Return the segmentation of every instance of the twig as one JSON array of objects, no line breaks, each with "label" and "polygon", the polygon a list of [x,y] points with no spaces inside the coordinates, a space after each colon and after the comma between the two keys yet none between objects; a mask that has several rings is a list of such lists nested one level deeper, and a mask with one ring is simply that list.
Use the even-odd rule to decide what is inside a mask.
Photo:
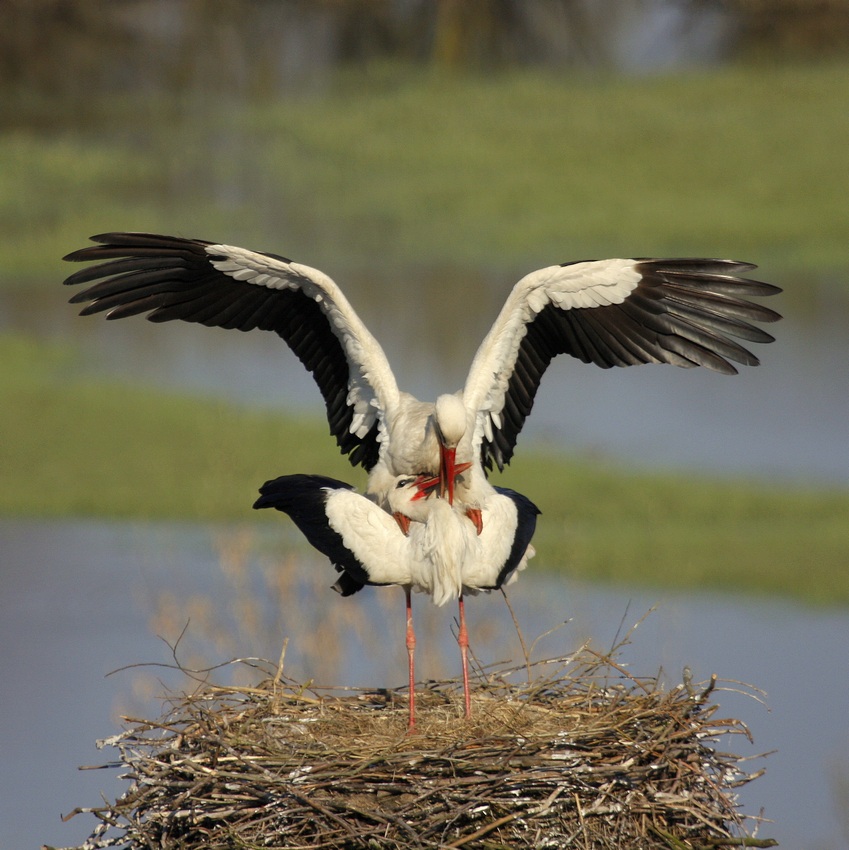
[{"label": "twig", "polygon": [[507,595],[505,588],[502,586],[500,590],[514,625],[521,647],[527,672],[527,681],[529,685],[532,679],[530,655],[527,648],[522,631],[519,624],[518,620]]},{"label": "twig", "polygon": [[[211,846],[372,847],[380,850],[538,846],[539,840],[591,850],[635,845],[670,850],[773,846],[769,839],[739,840],[728,836],[742,830],[733,789],[759,773],[744,771],[741,758],[723,751],[716,741],[745,729],[740,721],[715,719],[716,706],[694,701],[683,686],[664,693],[655,680],[634,678],[621,664],[587,647],[557,658],[533,661],[531,649],[521,665],[488,666],[475,699],[476,714],[457,724],[459,697],[454,680],[422,684],[418,735],[406,735],[406,708],[384,693],[350,689],[320,689],[290,681],[282,673],[285,644],[279,663],[247,661],[266,675],[261,685],[246,687],[205,685],[188,695],[172,696],[168,713],[158,720],[128,719],[129,728],[109,739],[131,784],[121,797],[100,807],[74,809],[95,815],[100,824],[82,850],[145,846],[194,850]],[[508,684],[508,676],[521,672],[519,684]]]}]

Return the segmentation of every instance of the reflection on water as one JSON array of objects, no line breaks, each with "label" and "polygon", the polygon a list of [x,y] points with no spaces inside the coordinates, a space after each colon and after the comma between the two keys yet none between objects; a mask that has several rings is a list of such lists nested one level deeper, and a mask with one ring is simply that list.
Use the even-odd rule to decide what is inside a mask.
[{"label": "reflection on water", "polygon": [[[396,588],[367,589],[353,599],[342,599],[329,589],[334,574],[328,562],[303,549],[287,524],[259,530],[176,525],[144,525],[0,520],[0,578],[4,587],[0,620],[2,702],[0,800],[0,847],[67,845],[84,838],[94,822],[82,815],[63,825],[58,816],[78,805],[97,804],[100,793],[113,794],[123,786],[112,771],[76,772],[77,764],[101,764],[112,755],[96,751],[92,742],[113,732],[120,711],[156,713],[163,682],[181,685],[163,666],[138,668],[104,679],[108,672],[139,662],[172,663],[171,644],[184,664],[260,655],[276,659],[287,635],[286,671],[293,677],[331,684],[393,686],[404,683],[403,594]],[[605,590],[542,574],[533,562],[509,594],[527,641],[564,622],[538,644],[537,658],[571,651],[588,638],[603,651],[654,606],[618,659],[636,675],[655,675],[660,668],[668,685],[676,684],[686,663],[700,682],[715,672],[727,682],[717,696],[722,714],[744,718],[754,734],[753,746],[735,738],[733,747],[747,756],[778,748],[766,761],[767,773],[741,795],[745,812],[775,819],[761,833],[801,850],[841,845],[839,812],[847,801],[835,799],[849,754],[849,680],[846,675],[845,648],[849,643],[849,615],[842,611],[825,611],[749,598]],[[467,606],[473,651],[482,664],[522,657],[510,615],[499,595],[472,598]],[[422,597],[415,598],[420,678],[458,675],[459,658],[450,628],[454,606],[436,609]],[[733,679],[767,690],[766,706],[736,692]]]},{"label": "reflection on water", "polygon": [[[721,472],[849,482],[849,346],[845,345],[849,318],[849,295],[842,285],[809,281],[770,301],[786,318],[771,328],[778,340],[769,346],[753,346],[763,363],[759,369],[744,368],[733,379],[700,370],[655,367],[601,370],[564,356],[556,360],[546,375],[519,446],[540,438],[568,452],[614,456],[637,466],[691,468]],[[313,380],[274,334],[255,332],[246,334],[185,324],[153,325],[139,318],[111,323],[99,316],[82,318],[65,302],[69,292],[56,287],[40,297],[0,295],[0,330],[25,329],[47,338],[67,338],[82,347],[85,372],[226,396],[248,404],[280,407],[322,415],[323,406]],[[461,386],[474,353],[516,277],[440,268],[342,282],[357,310],[384,347],[402,388],[426,399]]]}]

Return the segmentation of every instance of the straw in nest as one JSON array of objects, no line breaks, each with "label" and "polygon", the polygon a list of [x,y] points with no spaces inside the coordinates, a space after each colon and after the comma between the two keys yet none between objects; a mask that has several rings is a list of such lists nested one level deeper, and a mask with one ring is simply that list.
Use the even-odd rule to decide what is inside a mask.
[{"label": "straw in nest", "polygon": [[[635,680],[613,661],[584,648],[573,656],[520,666],[489,669],[474,690],[472,718],[465,720],[456,680],[421,685],[420,721],[416,734],[408,735],[405,693],[389,691],[326,692],[290,681],[271,665],[263,669],[269,677],[256,688],[205,686],[176,700],[161,720],[128,719],[128,729],[103,743],[116,747],[131,785],[116,801],[76,811],[93,813],[101,822],[79,850],[102,848],[556,848],[670,848],[682,850],[740,846],[772,847],[776,841],[751,837],[737,809],[736,789],[760,774],[743,770],[740,757],[717,748],[728,735],[749,735],[742,721],[713,719],[717,708],[708,700],[715,681],[698,692],[688,683],[664,692],[655,680]],[[514,684],[527,668],[527,683]]]}]

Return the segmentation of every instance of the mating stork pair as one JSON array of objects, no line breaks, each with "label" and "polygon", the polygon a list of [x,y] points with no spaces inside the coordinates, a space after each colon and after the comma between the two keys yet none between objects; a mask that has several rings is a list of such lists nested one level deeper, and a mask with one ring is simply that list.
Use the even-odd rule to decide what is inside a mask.
[{"label": "mating stork pair", "polygon": [[[88,302],[81,315],[104,312],[109,320],[144,313],[154,323],[177,319],[225,328],[270,330],[281,336],[313,376],[324,399],[331,433],[352,464],[369,473],[366,496],[356,494],[344,483],[312,476],[291,476],[266,483],[256,507],[277,507],[290,515],[312,544],[328,555],[342,574],[336,587],[346,596],[366,584],[399,584],[405,587],[413,725],[413,643],[409,589],[424,589],[438,603],[458,598],[466,712],[470,711],[463,594],[469,590],[498,588],[526,564],[537,509],[523,496],[491,486],[486,472],[508,464],[544,373],[554,356],[565,353],[605,368],[650,363],[706,368],[724,374],[737,374],[732,362],[755,366],[759,360],[734,339],[765,344],[774,338],[753,323],[777,321],[779,314],[747,299],[779,293],[778,287],[743,277],[754,265],[719,259],[614,259],[553,265],[531,272],[516,283],[474,358],[463,389],[427,404],[400,390],[384,353],[337,286],[325,273],[281,256],[208,241],[140,233],[111,233],[91,237],[96,244],[68,254],[67,261],[101,261],[70,276],[65,284],[93,284],[73,296],[72,303]],[[365,527],[381,528],[368,538],[360,534]]]}]

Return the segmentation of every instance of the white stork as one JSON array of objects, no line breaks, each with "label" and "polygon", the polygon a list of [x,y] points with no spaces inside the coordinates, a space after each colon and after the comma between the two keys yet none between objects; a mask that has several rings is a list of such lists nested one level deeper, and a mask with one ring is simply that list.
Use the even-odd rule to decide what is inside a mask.
[{"label": "white stork", "polygon": [[429,498],[427,483],[422,477],[397,477],[388,493],[389,513],[342,481],[316,475],[286,475],[265,483],[253,508],[273,507],[289,515],[311,544],[330,559],[341,576],[333,587],[346,597],[369,585],[402,585],[406,594],[406,640],[409,670],[409,727],[415,727],[414,666],[415,638],[412,619],[411,590],[426,592],[438,606],[457,598],[459,606],[458,642],[461,652],[466,717],[471,713],[467,655],[468,639],[464,607],[464,594],[497,589],[512,582],[534,554],[531,542],[539,510],[527,497],[505,488],[495,488],[480,506],[482,523],[480,532],[443,498]]},{"label": "white stork", "polygon": [[359,318],[337,285],[325,273],[280,256],[202,240],[137,233],[111,233],[91,237],[98,244],[68,254],[66,261],[105,261],[70,275],[65,284],[95,283],[74,295],[71,303],[88,302],[81,315],[105,311],[109,320],[146,312],[150,321],[182,320],[245,331],[257,328],[276,332],[284,339],[314,377],[323,396],[332,435],[353,466],[362,465],[369,473],[368,493],[384,506],[397,475],[439,474],[442,492],[453,503],[458,458],[472,467],[460,480],[458,499],[478,525],[480,505],[493,492],[486,479],[487,470],[508,464],[544,373],[553,357],[563,352],[605,368],[650,363],[705,367],[724,374],[737,373],[731,361],[756,366],[759,360],[734,339],[767,344],[774,338],[753,323],[779,320],[779,314],[747,299],[781,292],[777,287],[742,277],[754,265],[722,259],[614,259],[553,265],[531,272],[516,283],[473,360],[464,388],[431,404],[400,391],[381,347]]}]

